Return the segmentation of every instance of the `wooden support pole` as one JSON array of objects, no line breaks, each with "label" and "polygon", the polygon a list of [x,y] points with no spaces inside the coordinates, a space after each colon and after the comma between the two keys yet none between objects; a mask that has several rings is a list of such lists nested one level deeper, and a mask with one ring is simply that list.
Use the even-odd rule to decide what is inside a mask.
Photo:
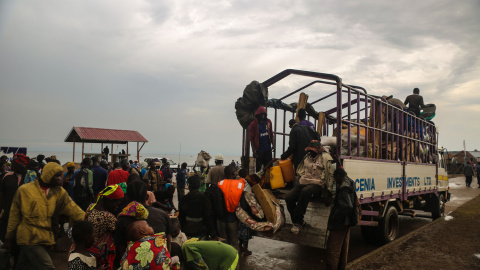
[{"label": "wooden support pole", "polygon": [[111,161],[113,167],[113,162],[114,164],[113,159],[113,148],[114,150],[113,146],[113,142],[111,145],[111,151],[110,149],[111,153],[110,156],[111,154]]},{"label": "wooden support pole", "polygon": [[298,113],[299,110],[301,109],[305,109],[307,104],[308,96],[308,95],[302,92],[299,97],[299,101],[297,105],[296,116],[295,114],[295,119],[297,123],[299,122]]},{"label": "wooden support pole", "polygon": [[72,159],[74,163],[75,161],[75,135],[73,138],[73,158]]},{"label": "wooden support pole", "polygon": [[140,164],[139,151],[139,142],[137,142],[137,160]]},{"label": "wooden support pole", "polygon": [[317,130],[321,137],[322,135],[323,127],[325,119],[325,114],[324,112],[320,112],[318,116],[317,129]]},{"label": "wooden support pole", "polygon": [[126,145],[127,151],[126,152],[127,156],[126,158],[128,161],[129,157],[129,146],[127,141]]},{"label": "wooden support pole", "polygon": [[84,142],[82,139],[82,155],[81,159],[83,162],[84,156]]}]

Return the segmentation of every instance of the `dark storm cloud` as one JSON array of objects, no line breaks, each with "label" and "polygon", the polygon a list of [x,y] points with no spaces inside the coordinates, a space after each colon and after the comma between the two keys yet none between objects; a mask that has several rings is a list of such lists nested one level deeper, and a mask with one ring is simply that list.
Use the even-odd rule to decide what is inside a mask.
[{"label": "dark storm cloud", "polygon": [[[480,10],[478,1],[415,1],[389,2],[367,1],[139,1],[124,3],[113,1],[50,1],[48,5],[38,0],[21,1],[5,1],[0,4],[0,91],[7,99],[1,98],[0,103],[5,112],[3,119],[17,118],[15,122],[2,120],[1,125],[12,124],[14,129],[3,131],[2,139],[12,143],[33,141],[26,127],[38,129],[48,115],[51,130],[37,135],[39,142],[60,143],[73,125],[137,129],[151,141],[146,148],[174,151],[180,140],[184,149],[199,150],[200,145],[211,148],[211,152],[239,152],[239,146],[229,141],[240,141],[241,132],[234,114],[233,104],[251,80],[263,81],[286,68],[293,68],[337,74],[347,83],[363,86],[374,94],[392,94],[402,99],[415,87],[421,88],[426,100],[449,109],[460,104],[480,104],[478,89]],[[304,84],[303,79],[291,77],[271,88],[271,97],[284,94]],[[453,118],[443,117],[444,109],[439,109],[437,122],[443,126],[452,125]],[[325,93],[324,88],[316,85],[312,98]],[[458,112],[465,115],[476,108],[467,105]],[[14,114],[16,104],[21,104],[26,109]]]}]

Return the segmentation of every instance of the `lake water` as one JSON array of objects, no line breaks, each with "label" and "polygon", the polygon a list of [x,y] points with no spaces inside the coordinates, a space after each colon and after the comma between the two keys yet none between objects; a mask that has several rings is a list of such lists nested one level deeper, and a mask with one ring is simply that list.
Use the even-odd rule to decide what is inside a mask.
[{"label": "lake water", "polygon": [[[141,161],[148,157],[153,157],[160,158],[165,157],[172,160],[178,164],[185,162],[190,166],[194,164],[198,153],[188,153],[177,155],[179,154],[157,153],[142,153],[141,151],[140,160]],[[33,158],[40,154],[46,155],[44,157],[49,157],[55,155],[62,165],[73,160],[73,156],[72,152],[65,152],[59,151],[55,152],[51,151],[28,151],[27,154],[30,158]],[[232,160],[240,162],[240,154],[238,155],[224,155],[224,163],[229,164]],[[78,150],[75,154],[75,162],[81,162],[81,150],[79,153]],[[133,153],[130,153],[130,158],[128,159],[134,160],[138,159],[134,151]],[[209,153],[213,157],[210,161],[210,165],[214,165],[214,158],[216,154]],[[89,153],[86,149],[85,153]],[[10,157],[12,155],[6,155]]]}]

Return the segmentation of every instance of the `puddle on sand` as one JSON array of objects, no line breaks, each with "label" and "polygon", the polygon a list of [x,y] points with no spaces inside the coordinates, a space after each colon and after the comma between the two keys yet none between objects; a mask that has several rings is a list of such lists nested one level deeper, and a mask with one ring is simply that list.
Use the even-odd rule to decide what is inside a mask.
[{"label": "puddle on sand", "polygon": [[474,256],[479,259],[480,259],[480,254],[474,254]]}]

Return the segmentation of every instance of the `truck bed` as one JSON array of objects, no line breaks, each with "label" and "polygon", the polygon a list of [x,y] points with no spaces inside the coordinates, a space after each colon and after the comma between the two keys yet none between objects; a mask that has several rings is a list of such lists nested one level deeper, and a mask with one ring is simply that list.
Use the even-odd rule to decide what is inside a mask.
[{"label": "truck bed", "polygon": [[299,234],[293,234],[290,230],[293,225],[288,211],[286,205],[284,198],[288,190],[277,190],[274,194],[275,196],[283,207],[286,220],[286,225],[274,234],[266,235],[258,232],[258,236],[275,240],[309,246],[325,249],[326,247],[326,231],[328,218],[330,211],[330,207],[326,207],[325,204],[316,199],[312,200],[307,207],[307,211],[304,217],[306,223],[307,223],[306,227],[302,228]]}]

